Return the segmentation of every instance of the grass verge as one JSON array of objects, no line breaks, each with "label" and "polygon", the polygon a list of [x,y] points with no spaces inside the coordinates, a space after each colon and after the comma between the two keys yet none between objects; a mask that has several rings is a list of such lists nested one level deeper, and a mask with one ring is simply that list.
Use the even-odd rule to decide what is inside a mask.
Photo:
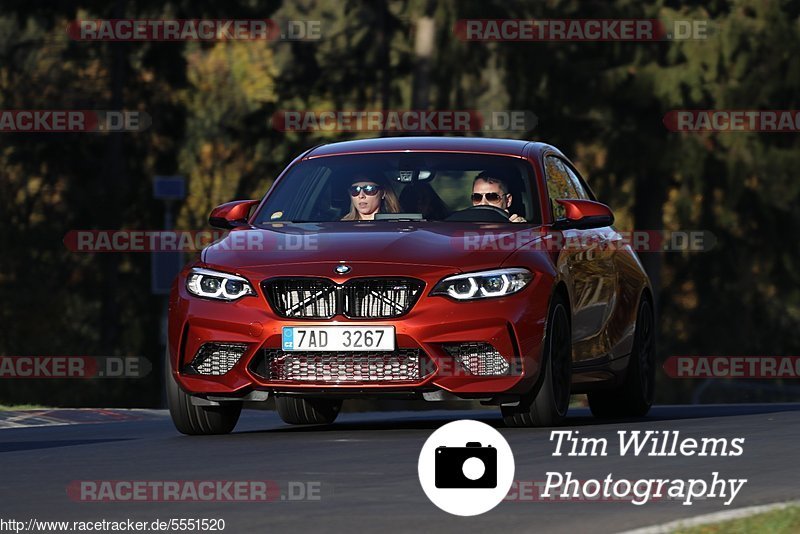
[{"label": "grass verge", "polygon": [[792,534],[800,532],[800,506],[791,506],[775,510],[743,518],[723,522],[674,530],[675,534],[715,534],[719,533],[732,534],[743,534],[767,532],[771,534]]}]

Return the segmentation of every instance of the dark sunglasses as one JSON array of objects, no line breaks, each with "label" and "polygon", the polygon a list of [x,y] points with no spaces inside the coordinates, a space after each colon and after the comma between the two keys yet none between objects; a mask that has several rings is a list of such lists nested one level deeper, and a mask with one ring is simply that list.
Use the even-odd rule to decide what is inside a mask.
[{"label": "dark sunglasses", "polygon": [[503,196],[501,194],[494,192],[490,192],[485,194],[479,193],[473,193],[471,197],[473,203],[477,203],[481,202],[484,196],[488,202],[493,203],[499,202]]},{"label": "dark sunglasses", "polygon": [[378,193],[382,186],[374,185],[368,185],[364,186],[358,185],[348,187],[349,194],[354,197],[358,196],[362,191],[368,196],[374,196]]}]

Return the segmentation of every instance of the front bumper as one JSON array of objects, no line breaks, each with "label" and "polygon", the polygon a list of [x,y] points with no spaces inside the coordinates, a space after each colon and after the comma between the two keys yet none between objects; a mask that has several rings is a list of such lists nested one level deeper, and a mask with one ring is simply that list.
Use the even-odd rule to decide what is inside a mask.
[{"label": "front bumper", "polygon": [[[388,320],[358,320],[337,316],[329,320],[305,320],[281,318],[274,313],[263,293],[261,283],[266,277],[256,272],[236,272],[250,280],[258,295],[232,302],[224,302],[195,298],[185,290],[185,278],[188,268],[179,276],[170,300],[169,350],[174,377],[183,389],[191,394],[239,397],[256,390],[283,393],[326,394],[361,396],[385,393],[419,393],[431,391],[444,391],[462,398],[487,398],[507,394],[522,394],[530,389],[538,377],[544,328],[552,285],[544,274],[537,273],[526,289],[507,297],[466,302],[457,302],[442,296],[428,296],[437,280],[454,273],[452,269],[427,266],[390,266],[377,270],[375,276],[410,276],[424,281],[426,285],[418,302],[405,316]],[[335,381],[283,380],[271,379],[261,363],[267,353],[275,355],[281,348],[283,326],[322,326],[326,325],[378,325],[395,327],[397,351],[414,351],[422,356],[425,366],[419,376],[408,380],[383,380],[379,379]],[[507,360],[511,371],[507,375],[487,376],[472,374],[460,366],[446,347],[461,343],[488,343]],[[210,343],[242,344],[246,350],[229,371],[219,375],[195,374],[189,366],[202,347]],[[333,272],[331,265],[315,264],[306,266],[305,275],[318,276]],[[270,277],[285,275],[278,269],[270,269]],[[347,279],[328,276],[339,284]],[[285,273],[297,273],[296,267]],[[368,269],[355,269],[362,273]]]}]

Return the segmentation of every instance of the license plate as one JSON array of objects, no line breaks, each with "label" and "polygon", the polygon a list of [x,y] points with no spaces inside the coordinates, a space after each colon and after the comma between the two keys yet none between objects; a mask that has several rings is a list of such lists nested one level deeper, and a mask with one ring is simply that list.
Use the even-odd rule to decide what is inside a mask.
[{"label": "license plate", "polygon": [[295,326],[282,328],[282,349],[286,351],[383,351],[393,351],[395,347],[395,332],[393,326],[336,326],[314,327]]}]

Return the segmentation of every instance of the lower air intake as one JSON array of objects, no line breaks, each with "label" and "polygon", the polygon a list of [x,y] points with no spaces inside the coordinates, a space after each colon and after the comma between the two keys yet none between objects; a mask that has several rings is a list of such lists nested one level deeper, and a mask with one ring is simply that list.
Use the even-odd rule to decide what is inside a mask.
[{"label": "lower air intake", "polygon": [[247,344],[229,343],[206,343],[200,348],[192,361],[189,365],[187,371],[193,373],[204,375],[218,376],[226,374],[237,363],[247,350]]},{"label": "lower air intake", "polygon": [[460,344],[447,344],[443,347],[450,356],[467,371],[472,375],[485,376],[501,376],[511,374],[511,367],[509,363],[492,345],[484,343],[462,343]]},{"label": "lower air intake", "polygon": [[416,349],[403,349],[390,352],[300,352],[266,349],[251,369],[256,374],[269,381],[284,381],[308,383],[359,383],[382,382],[414,382],[419,381],[432,372],[435,368],[423,351]]}]

